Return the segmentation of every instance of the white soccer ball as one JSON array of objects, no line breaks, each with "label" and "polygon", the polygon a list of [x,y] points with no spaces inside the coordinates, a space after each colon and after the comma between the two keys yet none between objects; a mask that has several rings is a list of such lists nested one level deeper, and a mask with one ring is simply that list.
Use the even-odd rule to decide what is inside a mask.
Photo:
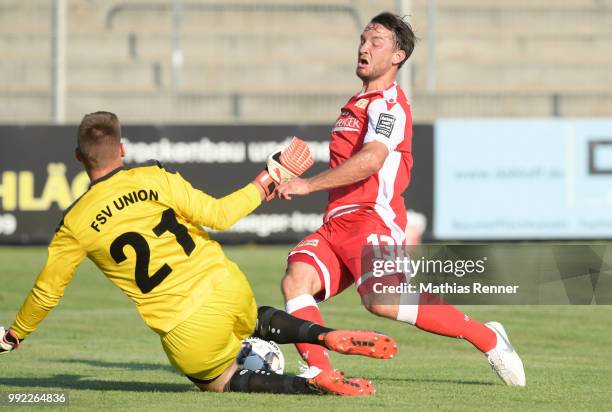
[{"label": "white soccer ball", "polygon": [[278,345],[271,341],[266,341],[258,338],[250,337],[242,341],[243,348],[238,358],[238,362],[239,368],[254,371],[262,370],[268,372],[273,372],[277,374],[283,374],[285,362],[283,354]]}]

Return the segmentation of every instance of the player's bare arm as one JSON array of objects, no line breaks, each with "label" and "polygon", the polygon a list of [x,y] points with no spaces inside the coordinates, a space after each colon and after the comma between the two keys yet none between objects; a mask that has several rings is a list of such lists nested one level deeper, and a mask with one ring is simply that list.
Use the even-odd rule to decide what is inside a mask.
[{"label": "player's bare arm", "polygon": [[375,141],[365,144],[363,148],[341,165],[335,168],[327,170],[310,178],[295,178],[283,183],[279,186],[277,191],[280,198],[285,199],[291,199],[291,195],[306,195],[316,191],[327,190],[355,183],[367,178],[379,171],[388,155],[388,149],[384,144]]},{"label": "player's bare arm", "polygon": [[260,195],[260,200],[263,201],[266,199],[266,192],[263,186],[259,181],[255,179],[251,182],[257,189]]}]

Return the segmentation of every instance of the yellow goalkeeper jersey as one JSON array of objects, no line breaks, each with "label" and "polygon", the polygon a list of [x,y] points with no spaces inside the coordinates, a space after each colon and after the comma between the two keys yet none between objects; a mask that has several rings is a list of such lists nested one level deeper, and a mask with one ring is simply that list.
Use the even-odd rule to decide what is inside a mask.
[{"label": "yellow goalkeeper jersey", "polygon": [[200,307],[216,282],[221,282],[228,273],[230,263],[217,242],[211,240],[200,225],[223,231],[254,210],[261,202],[258,189],[252,184],[218,200],[194,188],[180,174],[168,171],[155,160],[132,168],[120,168],[93,182],[87,192],[67,210],[48,248],[48,260],[18,314],[12,328],[21,339],[32,332],[52,308],[57,305],[76,269],[87,255],[112,282],[134,301],[141,316],[147,325],[159,334],[166,333]]}]

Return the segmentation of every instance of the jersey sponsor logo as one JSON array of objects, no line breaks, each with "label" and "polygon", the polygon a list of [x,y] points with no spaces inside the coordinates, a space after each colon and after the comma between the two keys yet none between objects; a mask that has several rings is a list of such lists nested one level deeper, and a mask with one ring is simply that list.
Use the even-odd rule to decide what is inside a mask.
[{"label": "jersey sponsor logo", "polygon": [[389,138],[390,138],[394,125],[395,120],[396,118],[392,115],[385,113],[380,113],[377,124],[375,130],[377,134],[381,134]]},{"label": "jersey sponsor logo", "polygon": [[370,100],[363,98],[359,100],[358,100],[355,105],[357,108],[364,109],[366,108]]},{"label": "jersey sponsor logo", "polygon": [[333,127],[332,131],[359,131],[360,127],[359,120],[349,111],[343,111]]},{"label": "jersey sponsor logo", "polygon": [[300,247],[309,246],[315,247],[318,246],[319,239],[309,239],[308,240],[304,240],[299,243],[296,247],[296,249]]}]

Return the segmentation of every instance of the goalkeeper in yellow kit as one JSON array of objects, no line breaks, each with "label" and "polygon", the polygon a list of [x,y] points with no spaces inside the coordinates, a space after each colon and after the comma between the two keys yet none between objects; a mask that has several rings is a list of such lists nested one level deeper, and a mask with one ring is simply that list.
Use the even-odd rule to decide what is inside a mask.
[{"label": "goalkeeper in yellow kit", "polygon": [[251,335],[280,343],[306,342],[319,344],[337,352],[383,358],[393,357],[397,350],[392,339],[374,332],[360,331],[338,331],[298,319],[271,307],[257,307],[249,283],[236,264],[227,259],[218,243],[210,239],[202,226],[224,231],[259,206],[262,200],[274,198],[275,185],[284,177],[299,174],[311,165],[312,159],[301,151],[287,151],[269,161],[268,168],[251,183],[230,195],[216,199],[194,188],[178,173],[166,169],[155,160],[130,168],[124,167],[122,159],[124,152],[118,118],[110,112],[97,112],[85,116],[79,127],[76,154],[91,179],[89,189],[67,209],[48,249],[48,259],[11,327],[0,335],[0,353],[8,353],[33,331],[59,301],[79,264],[88,256],[113,283],[132,299],[145,323],[160,336],[162,345],[172,365],[189,378],[202,390],[291,393],[333,393],[345,395],[368,395],[375,391],[365,379],[346,379],[337,371],[326,371],[314,377],[300,377],[238,370],[236,358],[241,348],[241,340]]}]

